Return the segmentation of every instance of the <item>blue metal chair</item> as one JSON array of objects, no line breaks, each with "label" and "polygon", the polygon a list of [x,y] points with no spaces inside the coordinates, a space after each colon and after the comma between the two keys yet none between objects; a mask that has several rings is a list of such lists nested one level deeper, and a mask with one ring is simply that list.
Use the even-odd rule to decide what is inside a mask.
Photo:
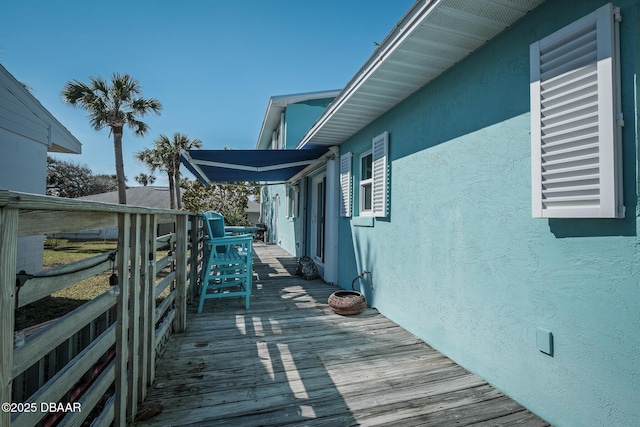
[{"label": "blue metal chair", "polygon": [[252,286],[252,244],[253,238],[252,234],[238,235],[226,235],[223,216],[215,212],[202,212],[206,232],[203,262],[203,266],[200,277],[201,283],[198,313],[201,313],[205,299],[245,296],[245,309],[249,309]]}]

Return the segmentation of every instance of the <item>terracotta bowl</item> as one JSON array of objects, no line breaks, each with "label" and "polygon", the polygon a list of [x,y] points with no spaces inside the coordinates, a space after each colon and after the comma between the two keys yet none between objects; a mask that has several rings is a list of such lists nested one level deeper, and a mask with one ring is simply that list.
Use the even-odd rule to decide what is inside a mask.
[{"label": "terracotta bowl", "polygon": [[334,312],[341,315],[353,315],[358,314],[365,310],[367,306],[366,297],[361,293],[356,291],[344,290],[340,290],[331,294],[328,299],[328,303]]}]

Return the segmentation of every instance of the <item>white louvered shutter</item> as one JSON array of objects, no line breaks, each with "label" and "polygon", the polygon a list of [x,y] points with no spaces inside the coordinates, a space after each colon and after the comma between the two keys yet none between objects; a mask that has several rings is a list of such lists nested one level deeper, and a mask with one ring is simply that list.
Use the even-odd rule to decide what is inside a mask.
[{"label": "white louvered shutter", "polygon": [[613,6],[609,4],[530,46],[531,71],[531,137],[532,173],[532,217],[558,218],[619,217],[624,215],[621,193],[621,169],[618,125],[622,125],[617,95],[618,73],[616,69],[617,41]]},{"label": "white louvered shutter", "polygon": [[299,194],[299,187],[300,186],[296,185],[292,188],[292,193],[291,198],[292,196],[291,211],[292,209],[291,216],[293,218],[297,218],[298,216]]},{"label": "white louvered shutter", "polygon": [[351,187],[352,171],[351,167],[352,163],[352,153],[348,152],[340,156],[340,217],[351,217],[352,193]]},{"label": "white louvered shutter", "polygon": [[372,145],[372,173],[373,177],[372,192],[372,212],[374,217],[387,217],[388,171],[388,131],[374,138]]},{"label": "white louvered shutter", "polygon": [[286,210],[285,217],[289,219],[292,215],[291,210],[292,203],[291,196],[291,188],[288,184],[285,187],[285,202]]}]

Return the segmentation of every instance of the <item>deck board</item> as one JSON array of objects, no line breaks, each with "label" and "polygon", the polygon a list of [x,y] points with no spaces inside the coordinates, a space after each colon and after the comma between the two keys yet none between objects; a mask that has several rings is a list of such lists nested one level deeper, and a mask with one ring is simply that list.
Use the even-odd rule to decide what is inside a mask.
[{"label": "deck board", "polygon": [[161,403],[164,411],[150,420],[135,424],[141,426],[231,425],[236,426],[367,426],[388,425],[399,426],[496,425],[549,426],[544,421],[498,391],[481,378],[467,371],[371,308],[356,316],[338,316],[327,306],[327,297],[338,288],[318,280],[308,281],[294,275],[296,260],[277,246],[256,243],[255,247],[254,284],[250,310],[244,310],[243,298],[205,301],[203,313],[195,314],[195,304],[188,313],[187,332],[173,336],[156,371],[156,380],[149,392],[144,406]]}]

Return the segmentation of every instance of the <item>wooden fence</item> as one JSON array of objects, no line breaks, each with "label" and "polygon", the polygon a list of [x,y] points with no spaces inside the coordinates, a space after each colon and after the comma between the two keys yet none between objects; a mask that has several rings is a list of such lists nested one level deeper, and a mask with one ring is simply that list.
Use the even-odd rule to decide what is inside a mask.
[{"label": "wooden fence", "polygon": [[[88,420],[95,426],[123,426],[133,418],[154,379],[156,363],[171,333],[186,330],[186,309],[195,291],[202,252],[202,225],[198,215],[182,211],[150,209],[57,198],[0,190],[0,337],[0,426],[80,425]],[[114,227],[118,229],[117,251],[30,275],[16,275],[17,239],[21,237]],[[69,313],[46,324],[20,342],[14,342],[15,309],[31,304],[59,290],[112,268],[117,271],[118,285]],[[174,223],[175,234],[157,236],[158,224]],[[167,247],[167,256],[156,255],[162,246]]]}]

